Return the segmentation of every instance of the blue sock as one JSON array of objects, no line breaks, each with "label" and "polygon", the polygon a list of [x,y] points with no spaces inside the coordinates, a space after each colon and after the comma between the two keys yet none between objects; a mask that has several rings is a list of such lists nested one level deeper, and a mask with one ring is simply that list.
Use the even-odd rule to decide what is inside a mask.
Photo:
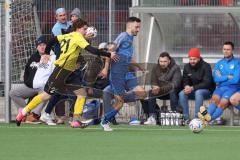
[{"label": "blue sock", "polygon": [[118,112],[118,110],[114,109],[112,109],[112,110],[105,114],[105,116],[102,122],[102,124],[107,124],[114,116],[115,118],[115,116]]},{"label": "blue sock", "polygon": [[59,94],[53,94],[51,98],[48,103],[48,104],[45,110],[46,113],[51,114],[52,111],[55,106],[62,98],[63,97]]},{"label": "blue sock", "polygon": [[217,108],[211,117],[211,121],[213,121],[222,115],[224,109],[222,108]]},{"label": "blue sock", "polygon": [[211,103],[208,108],[208,112],[212,117],[212,115],[216,109],[218,107],[213,103]]},{"label": "blue sock", "polygon": [[236,107],[239,111],[240,109],[240,105],[239,103]]}]

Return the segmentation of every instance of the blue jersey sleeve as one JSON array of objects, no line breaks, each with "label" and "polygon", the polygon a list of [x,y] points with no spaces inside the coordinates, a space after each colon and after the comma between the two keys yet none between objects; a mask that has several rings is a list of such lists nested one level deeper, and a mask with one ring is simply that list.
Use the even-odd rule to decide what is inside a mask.
[{"label": "blue jersey sleeve", "polygon": [[213,72],[213,78],[215,83],[219,83],[224,82],[228,80],[228,77],[225,75],[219,76],[218,77],[217,72],[220,72],[219,63],[220,65],[221,61],[217,63],[216,62]]},{"label": "blue jersey sleeve", "polygon": [[52,34],[55,36],[61,35],[62,33],[60,26],[59,28],[58,26],[60,25],[54,25],[54,27],[52,29]]}]

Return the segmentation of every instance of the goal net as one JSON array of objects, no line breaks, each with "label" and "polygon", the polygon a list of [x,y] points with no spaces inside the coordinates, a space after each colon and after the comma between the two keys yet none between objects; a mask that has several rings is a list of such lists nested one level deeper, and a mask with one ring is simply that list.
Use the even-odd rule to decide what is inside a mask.
[{"label": "goal net", "polygon": [[[37,17],[35,6],[33,4],[33,0],[11,0],[9,4],[3,1],[0,2],[0,16],[1,26],[0,43],[1,44],[0,51],[0,121],[4,121],[4,118],[6,114],[5,111],[9,112],[12,108],[12,113],[16,113],[16,107],[12,106],[8,111],[6,110],[5,106],[8,102],[4,101],[7,99],[4,97],[8,93],[4,90],[5,78],[5,68],[8,67],[10,68],[10,77],[12,88],[16,87],[16,85],[22,82],[21,74],[22,74],[27,61],[30,56],[35,49],[35,40],[39,34],[37,27],[39,27],[39,23]],[[6,43],[6,36],[8,36],[6,30],[7,29],[5,23],[7,20],[10,24],[9,28],[10,32],[10,38],[11,40],[9,46],[10,50],[11,51],[7,52]],[[5,58],[7,53],[10,53],[10,66],[6,66]],[[10,11],[10,20],[6,14],[7,9]]]},{"label": "goal net", "polygon": [[33,50],[35,50],[35,41],[38,35],[37,32],[37,24],[34,9],[33,1],[31,0],[14,0],[11,5],[11,54],[12,52],[11,59],[11,65],[12,63],[11,72],[11,77],[12,83],[16,83],[21,81],[21,74],[28,59],[32,53]]}]

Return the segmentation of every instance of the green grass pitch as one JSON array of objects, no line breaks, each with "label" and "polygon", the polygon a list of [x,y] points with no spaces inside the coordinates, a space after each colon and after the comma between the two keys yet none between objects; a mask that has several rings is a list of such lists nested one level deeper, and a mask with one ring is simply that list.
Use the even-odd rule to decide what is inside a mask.
[{"label": "green grass pitch", "polygon": [[114,130],[113,132],[104,132],[97,126],[90,126],[85,129],[73,129],[66,125],[52,127],[44,125],[30,125],[24,124],[20,127],[16,127],[15,124],[0,124],[0,159],[3,160],[236,160],[240,159],[240,127],[225,127],[227,126],[212,127],[212,126],[205,128],[203,132],[199,134],[194,134],[186,127],[137,126],[121,125],[117,126],[113,126]]}]

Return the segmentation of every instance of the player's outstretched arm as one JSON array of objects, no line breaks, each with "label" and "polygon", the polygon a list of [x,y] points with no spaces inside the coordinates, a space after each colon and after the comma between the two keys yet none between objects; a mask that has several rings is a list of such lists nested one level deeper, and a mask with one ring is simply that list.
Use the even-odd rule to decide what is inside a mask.
[{"label": "player's outstretched arm", "polygon": [[108,72],[110,64],[110,59],[106,57],[105,60],[104,67],[101,72],[100,72],[98,76],[102,78],[102,79],[107,78],[108,74]]},{"label": "player's outstretched arm", "polygon": [[115,52],[109,52],[103,51],[93,47],[90,45],[89,45],[85,47],[85,51],[86,50],[91,53],[95,55],[108,57],[115,61],[118,61],[119,59],[119,58]]}]

